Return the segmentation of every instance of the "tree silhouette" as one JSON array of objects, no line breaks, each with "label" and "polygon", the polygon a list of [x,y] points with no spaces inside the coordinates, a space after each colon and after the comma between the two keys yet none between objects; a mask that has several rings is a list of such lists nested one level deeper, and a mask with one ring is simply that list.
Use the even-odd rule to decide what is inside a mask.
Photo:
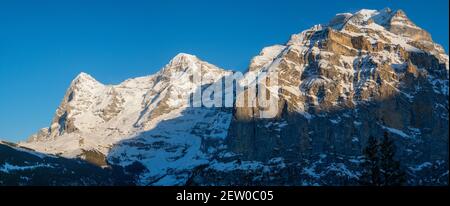
[{"label": "tree silhouette", "polygon": [[381,186],[380,169],[379,148],[379,146],[377,140],[372,136],[370,136],[368,140],[367,146],[364,150],[364,161],[362,165],[363,169],[362,176],[361,174],[360,180],[360,184],[364,185],[373,186]]},{"label": "tree silhouette", "polygon": [[405,173],[401,170],[400,166],[400,162],[394,159],[396,149],[393,141],[389,137],[387,132],[385,132],[383,140],[380,146],[381,163],[380,166],[382,177],[382,181],[384,186],[398,186],[402,185],[405,181]]},{"label": "tree silhouette", "polygon": [[399,186],[405,183],[405,173],[401,169],[400,162],[394,159],[396,149],[393,141],[389,137],[388,133],[384,132],[384,137],[381,143],[380,143],[372,136],[369,137],[367,145],[364,151],[364,162],[362,165],[363,169],[362,173],[360,177],[360,184],[370,186]]}]

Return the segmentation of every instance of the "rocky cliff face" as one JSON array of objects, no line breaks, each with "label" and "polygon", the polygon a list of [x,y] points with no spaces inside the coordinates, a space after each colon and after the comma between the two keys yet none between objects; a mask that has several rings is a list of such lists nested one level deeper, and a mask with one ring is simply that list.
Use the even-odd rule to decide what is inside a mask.
[{"label": "rocky cliff face", "polygon": [[163,69],[154,75],[126,80],[118,85],[103,85],[87,74],[81,73],[72,82],[56,112],[50,127],[41,130],[27,141],[21,144],[39,151],[71,157],[81,155],[86,151],[97,151],[105,155],[114,144],[122,140],[127,139],[143,131],[151,130],[160,122],[174,117],[180,114],[183,109],[189,106],[190,97],[196,90],[197,85],[190,83],[193,72],[201,73],[202,83],[210,84],[231,73],[200,60],[196,56],[185,54],[179,54],[170,61]]},{"label": "rocky cliff face", "polygon": [[[204,107],[192,108],[192,97],[199,91],[231,74],[230,72],[203,61],[192,55],[181,53],[174,57],[167,65],[154,75],[127,80],[118,85],[103,85],[87,74],[82,73],[73,80],[62,101],[49,128],[44,128],[26,142],[19,145],[41,152],[59,155],[70,158],[81,158],[100,166],[104,167],[112,164],[125,167],[132,165],[139,165],[146,169],[138,183],[143,185],[154,184],[174,184],[183,180],[194,167],[206,163],[214,151],[227,135],[227,130],[231,120],[231,109],[221,108],[208,108]],[[193,74],[200,74],[201,81],[200,85],[193,83]]]},{"label": "rocky cliff face", "polygon": [[[409,20],[404,11],[378,10],[362,10],[354,14],[346,13],[336,15],[327,25],[317,25],[291,37],[286,44],[267,47],[257,56],[252,59],[249,68],[250,72],[266,72],[278,76],[278,85],[268,83],[259,85],[275,98],[276,110],[270,111],[274,118],[263,118],[262,112],[267,112],[265,108],[256,106],[236,106],[232,108],[214,107],[191,107],[190,102],[197,93],[233,74],[188,54],[179,54],[157,73],[149,76],[127,80],[118,85],[103,85],[87,74],[82,73],[72,82],[49,128],[43,129],[22,145],[42,152],[61,155],[67,157],[80,157],[98,165],[116,165],[141,168],[137,178],[140,185],[227,185],[231,184],[298,185],[334,185],[357,184],[362,152],[369,136],[381,137],[385,131],[395,140],[398,158],[407,171],[410,185],[425,184],[448,184],[448,97],[449,59],[442,47],[434,42],[429,34]],[[192,73],[200,73],[203,81],[199,87],[192,82]],[[237,95],[235,101],[256,102],[257,98]],[[249,79],[252,73],[246,73],[244,80]],[[244,87],[244,95],[250,89]]]},{"label": "rocky cliff face", "polygon": [[230,127],[228,141],[229,148],[247,160],[267,161],[275,157],[282,157],[292,162],[303,158],[321,154],[355,156],[361,155],[362,148],[366,145],[369,136],[381,137],[384,131],[389,132],[395,139],[399,148],[399,158],[407,164],[415,164],[431,161],[448,161],[448,57],[440,45],[434,44],[429,34],[410,21],[402,11],[393,11],[386,9],[381,11],[369,10],[362,10],[354,14],[339,14],[326,25],[317,25],[299,34],[293,35],[285,46],[276,46],[272,55],[260,64],[252,64],[250,70],[265,70],[275,72],[279,75],[279,86],[267,90],[278,89],[278,111],[274,119],[259,118],[261,109],[257,107],[245,107],[235,108],[234,118]]}]

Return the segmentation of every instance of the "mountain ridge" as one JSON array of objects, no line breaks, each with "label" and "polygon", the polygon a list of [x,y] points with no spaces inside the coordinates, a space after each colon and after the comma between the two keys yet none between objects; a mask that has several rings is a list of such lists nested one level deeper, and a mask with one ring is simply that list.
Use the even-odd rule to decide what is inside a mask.
[{"label": "mountain ridge", "polygon": [[[420,178],[430,178],[413,169],[428,162],[445,168],[439,161],[448,162],[448,113],[448,56],[440,45],[433,42],[430,35],[411,21],[403,11],[363,9],[353,14],[347,13],[338,14],[326,24],[314,26],[290,37],[285,44],[266,47],[251,60],[244,78],[249,78],[250,72],[267,71],[282,77],[276,87],[266,84],[260,85],[269,91],[280,91],[276,96],[278,108],[271,119],[261,118],[262,108],[249,106],[229,108],[192,108],[188,106],[193,95],[203,90],[203,86],[213,85],[234,74],[186,53],[180,53],[155,74],[126,80],[118,85],[104,85],[85,73],[80,73],[72,82],[49,128],[45,128],[25,142],[19,144],[42,152],[56,154],[72,158],[85,158],[90,155],[96,163],[119,165],[125,167],[139,161],[148,171],[139,176],[139,185],[154,185],[207,184],[214,175],[222,176],[225,181],[220,184],[230,184],[231,178],[223,171],[231,171],[237,179],[244,178],[243,170],[256,173],[267,170],[288,175],[267,184],[283,184],[289,174],[288,167],[303,177],[294,184],[344,184],[331,180],[323,180],[328,173],[346,176],[349,185],[357,183],[359,156],[369,136],[380,136],[386,131],[395,138],[401,152],[399,157],[416,177],[409,184],[418,184]],[[200,72],[205,81],[199,89],[191,81],[191,73]]]}]

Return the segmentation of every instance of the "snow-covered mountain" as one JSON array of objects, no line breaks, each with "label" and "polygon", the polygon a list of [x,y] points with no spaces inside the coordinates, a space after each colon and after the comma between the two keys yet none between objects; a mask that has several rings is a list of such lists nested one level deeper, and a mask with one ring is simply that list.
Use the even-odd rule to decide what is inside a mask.
[{"label": "snow-covered mountain", "polygon": [[163,68],[156,74],[144,77],[127,80],[118,85],[103,85],[87,74],[82,73],[73,80],[49,128],[45,128],[25,142],[19,145],[45,153],[55,154],[70,158],[80,157],[104,167],[107,163],[107,159],[118,165],[125,166],[131,164],[138,159],[148,168],[152,168],[142,184],[146,184],[154,178],[159,178],[170,169],[192,169],[191,167],[205,162],[205,154],[199,148],[208,141],[216,140],[223,140],[227,135],[227,131],[231,118],[231,110],[203,108],[189,109],[189,102],[198,85],[193,84],[190,80],[194,72],[201,73],[202,84],[211,84],[232,73],[200,60],[191,54],[178,54]]},{"label": "snow-covered mountain", "polygon": [[[113,144],[144,131],[150,130],[163,120],[170,119],[180,114],[183,109],[188,106],[190,96],[196,89],[194,84],[189,84],[189,74],[195,69],[202,70],[203,79],[205,83],[211,83],[230,73],[215,66],[202,61],[194,56],[186,54],[178,54],[160,71],[154,75],[126,80],[118,85],[104,85],[85,73],[79,74],[72,82],[61,104],[57,110],[50,127],[42,129],[38,134],[34,135],[26,142],[21,144],[43,152],[58,154],[68,157],[72,157],[82,154],[82,150],[94,150],[106,154]],[[176,78],[171,75],[178,75]],[[178,81],[169,81],[174,79]]]},{"label": "snow-covered mountain", "polygon": [[[229,131],[228,144],[230,150],[247,160],[270,161],[274,158],[284,158],[285,162],[296,163],[306,161],[299,170],[299,174],[304,174],[320,184],[343,184],[332,180],[325,182],[320,174],[329,169],[340,172],[351,182],[356,182],[358,178],[358,159],[370,136],[381,137],[385,131],[397,142],[398,157],[411,174],[410,184],[426,184],[432,173],[445,179],[448,175],[448,83],[449,73],[448,56],[440,45],[433,42],[429,34],[414,24],[401,10],[397,11],[386,9],[378,11],[365,9],[352,14],[337,14],[328,24],[315,26],[291,37],[285,45],[277,45],[263,49],[261,55],[254,58],[249,70],[265,70],[278,75],[279,83],[272,88],[268,86],[268,91],[278,90],[278,110],[273,119],[260,118],[261,108],[255,107],[239,107],[235,109],[234,117]],[[431,172],[419,165],[425,165],[439,172]],[[326,165],[320,167],[314,166],[318,161]],[[314,165],[313,169],[307,169],[308,165]]]},{"label": "snow-covered mountain", "polygon": [[[290,151],[300,152],[293,147],[301,147],[301,154],[311,150],[322,150],[324,146],[348,153],[359,151],[369,135],[380,135],[384,129],[404,138],[412,138],[422,136],[421,130],[427,128],[432,131],[435,140],[441,138],[439,144],[444,149],[448,143],[448,127],[444,126],[448,120],[448,57],[440,45],[433,43],[429,34],[413,24],[402,11],[393,11],[386,9],[380,11],[372,10],[362,10],[354,14],[339,14],[326,25],[317,25],[299,34],[293,35],[286,45],[265,48],[261,54],[252,61],[251,70],[259,69],[274,72],[281,78],[277,87],[279,91],[278,111],[276,121],[287,121],[283,128],[273,134],[275,125],[263,120],[259,126],[249,119],[258,121],[259,107],[246,107],[236,108],[236,120],[231,129],[235,140],[233,144],[236,151],[247,154],[248,158],[267,159],[273,154],[268,151],[247,150],[251,146],[260,143],[262,147],[268,150],[278,148],[285,152]],[[314,142],[320,135],[333,141],[320,146]],[[257,142],[247,140],[252,139],[264,139]],[[333,139],[343,138],[336,143]],[[280,135],[281,141],[274,137]],[[285,140],[287,145],[279,144]],[[320,126],[314,128],[315,122]],[[242,126],[238,120],[243,120]]]},{"label": "snow-covered mountain", "polygon": [[[54,154],[69,158],[80,157],[99,165],[138,166],[143,169],[139,172],[138,183],[142,185],[218,185],[241,184],[290,185],[329,185],[356,184],[360,174],[358,169],[361,162],[361,153],[369,136],[382,136],[386,131],[394,138],[398,148],[398,157],[408,171],[408,184],[448,184],[448,98],[449,58],[441,46],[433,42],[430,34],[413,23],[404,12],[385,9],[378,11],[364,9],[353,14],[349,13],[338,14],[326,24],[314,26],[298,34],[293,34],[286,44],[267,47],[251,60],[249,67],[250,72],[264,71],[278,76],[278,86],[263,85],[276,99],[278,106],[272,119],[261,118],[262,108],[250,106],[229,108],[217,107],[192,107],[190,103],[194,95],[209,85],[216,83],[233,74],[188,54],[179,54],[156,74],[127,80],[118,85],[104,85],[84,72],[73,80],[50,126],[41,130],[20,145],[44,153]],[[193,73],[200,73],[203,81],[200,87],[192,82]],[[250,78],[248,72],[243,80]]]}]

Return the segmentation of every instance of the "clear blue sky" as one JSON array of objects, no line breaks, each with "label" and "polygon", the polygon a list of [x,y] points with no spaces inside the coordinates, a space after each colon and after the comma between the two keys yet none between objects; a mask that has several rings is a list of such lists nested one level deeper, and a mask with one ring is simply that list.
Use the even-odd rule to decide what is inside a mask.
[{"label": "clear blue sky", "polygon": [[47,127],[71,80],[81,71],[87,72],[102,82],[108,84],[118,83],[128,78],[151,74],[157,71],[179,52],[191,53],[223,68],[245,71],[250,59],[265,46],[286,42],[291,34],[297,33],[316,24],[325,23],[337,13],[346,12],[354,12],[362,8],[377,9],[388,7],[392,9],[403,9],[414,22],[431,33],[434,40],[444,46],[448,52],[449,22],[448,0],[374,0],[338,1],[262,0],[258,1],[232,0],[154,0],[140,1],[60,0],[56,1],[40,0],[0,0],[0,137],[12,141],[22,140],[42,127]]}]

